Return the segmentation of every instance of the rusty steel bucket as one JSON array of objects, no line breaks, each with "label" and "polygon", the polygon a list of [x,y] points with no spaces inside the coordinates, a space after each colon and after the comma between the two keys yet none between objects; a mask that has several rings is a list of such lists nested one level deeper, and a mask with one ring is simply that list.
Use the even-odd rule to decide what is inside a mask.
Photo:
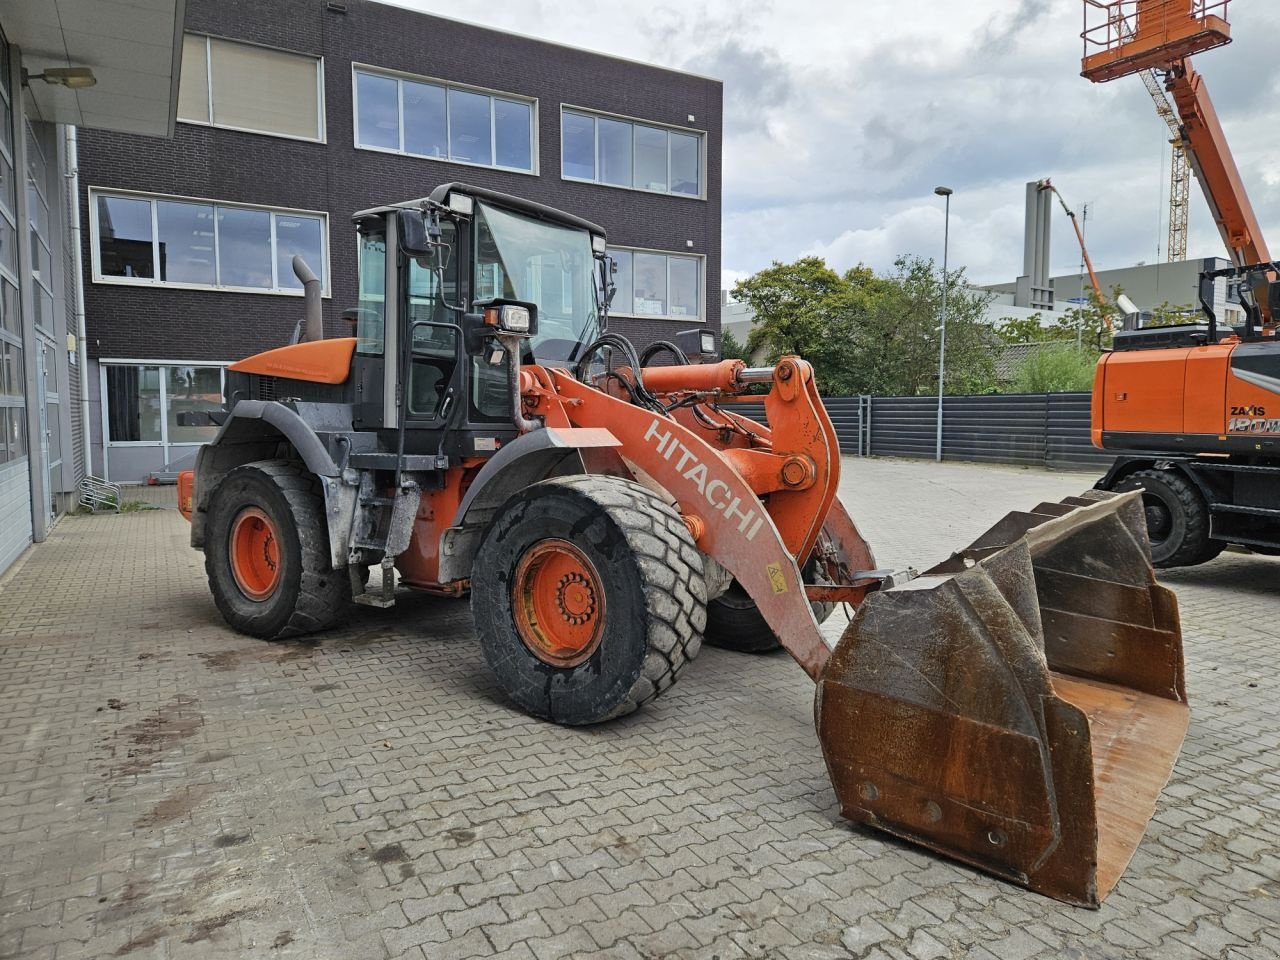
[{"label": "rusty steel bucket", "polygon": [[1189,725],[1177,604],[1173,594],[1154,580],[1140,492],[1119,495],[1090,491],[1085,496],[1008,515],[971,546],[913,581],[866,598],[818,681],[816,714],[820,743],[844,816],[910,840],[1047,895],[1072,903],[1097,907],[1119,880],[1145,831]]}]

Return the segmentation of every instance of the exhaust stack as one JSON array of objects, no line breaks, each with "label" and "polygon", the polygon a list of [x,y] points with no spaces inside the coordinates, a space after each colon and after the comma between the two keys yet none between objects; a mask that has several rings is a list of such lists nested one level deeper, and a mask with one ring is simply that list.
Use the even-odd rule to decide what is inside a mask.
[{"label": "exhaust stack", "polygon": [[304,295],[304,314],[302,334],[298,342],[310,342],[324,339],[321,305],[321,282],[301,256],[295,255],[292,260],[292,268],[295,275],[303,285]]}]

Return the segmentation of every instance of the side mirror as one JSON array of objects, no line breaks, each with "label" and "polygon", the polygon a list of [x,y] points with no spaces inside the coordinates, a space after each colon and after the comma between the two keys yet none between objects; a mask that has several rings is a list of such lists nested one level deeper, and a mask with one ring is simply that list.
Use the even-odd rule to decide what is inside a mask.
[{"label": "side mirror", "polygon": [[416,258],[432,256],[435,248],[432,242],[430,225],[426,214],[422,210],[402,209],[397,212],[397,231],[399,246],[408,256]]}]

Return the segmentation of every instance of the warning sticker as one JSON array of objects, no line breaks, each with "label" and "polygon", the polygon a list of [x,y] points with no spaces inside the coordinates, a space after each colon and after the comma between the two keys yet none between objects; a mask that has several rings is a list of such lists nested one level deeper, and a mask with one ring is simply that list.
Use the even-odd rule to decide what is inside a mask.
[{"label": "warning sticker", "polygon": [[768,564],[766,568],[774,593],[779,594],[787,592],[788,588],[781,564],[776,562]]}]

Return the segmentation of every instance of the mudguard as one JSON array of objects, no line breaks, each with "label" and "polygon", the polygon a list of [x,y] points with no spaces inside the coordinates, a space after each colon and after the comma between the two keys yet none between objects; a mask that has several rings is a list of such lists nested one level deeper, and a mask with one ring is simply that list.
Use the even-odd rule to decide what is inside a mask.
[{"label": "mudguard", "polygon": [[[201,447],[197,454],[194,473],[195,501],[192,505],[191,526],[191,546],[203,548],[205,536],[205,516],[211,494],[226,473],[243,464],[275,457],[280,439],[286,439],[298,453],[310,471],[321,478],[327,505],[342,485],[339,481],[340,471],[320,438],[309,424],[293,410],[279,402],[241,399],[237,402],[213,440]],[[341,542],[345,547],[346,533],[350,526],[350,510],[346,511],[346,528],[338,531],[342,519],[332,510],[325,510],[329,520],[331,543]],[[345,565],[345,548],[340,563],[335,561],[335,567]]]},{"label": "mudguard", "polygon": [[484,465],[469,486],[456,511],[452,523],[442,536],[438,582],[445,583],[469,578],[474,557],[485,529],[497,508],[516,492],[527,486],[552,476],[575,473],[611,474],[628,478],[632,476],[616,452],[621,442],[606,428],[545,427],[522,435],[504,445]]}]

